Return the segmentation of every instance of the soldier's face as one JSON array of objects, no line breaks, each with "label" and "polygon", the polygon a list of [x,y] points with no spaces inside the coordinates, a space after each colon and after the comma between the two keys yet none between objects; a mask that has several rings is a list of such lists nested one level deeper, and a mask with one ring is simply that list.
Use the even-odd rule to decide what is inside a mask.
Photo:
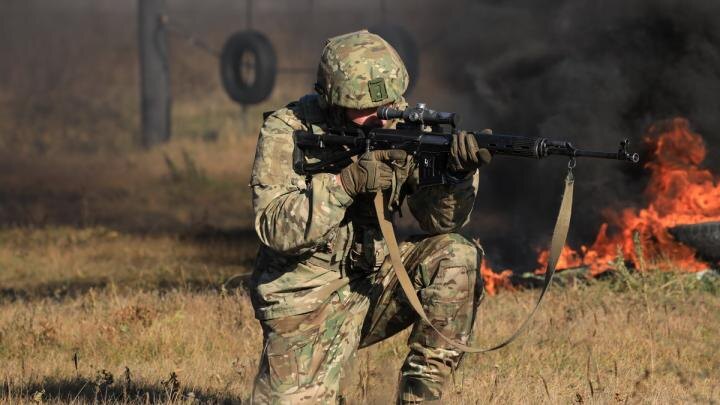
[{"label": "soldier's face", "polygon": [[369,127],[374,128],[382,127],[386,125],[387,120],[381,120],[377,115],[377,109],[375,106],[374,108],[360,109],[354,109],[346,108],[346,114],[347,118],[355,124],[359,126]]}]

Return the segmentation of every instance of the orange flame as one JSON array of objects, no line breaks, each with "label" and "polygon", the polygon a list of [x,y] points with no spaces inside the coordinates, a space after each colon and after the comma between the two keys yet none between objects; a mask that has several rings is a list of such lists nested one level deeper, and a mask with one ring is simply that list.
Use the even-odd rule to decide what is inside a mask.
[{"label": "orange flame", "polygon": [[514,290],[510,278],[512,271],[507,268],[499,273],[494,272],[490,267],[486,259],[481,262],[480,272],[484,282],[484,287],[488,294],[495,295],[500,288],[510,290]]},{"label": "orange flame", "polygon": [[[653,151],[650,161],[644,166],[651,171],[651,178],[645,191],[648,207],[638,210],[629,208],[619,212],[604,212],[608,222],[602,225],[594,242],[589,248],[582,245],[580,253],[568,247],[564,248],[557,268],[577,267],[581,265],[589,267],[591,276],[607,271],[610,262],[616,258],[618,250],[640,270],[645,270],[644,258],[665,258],[654,265],[664,270],[679,269],[692,272],[706,269],[708,265],[694,258],[695,251],[691,248],[676,242],[667,229],[677,225],[720,220],[720,185],[712,173],[697,166],[705,159],[706,150],[701,136],[691,131],[687,119],[675,118],[650,126],[645,140]],[[537,273],[544,273],[548,260],[548,252],[544,251],[539,254]],[[617,231],[613,235],[608,234],[609,225]]]}]

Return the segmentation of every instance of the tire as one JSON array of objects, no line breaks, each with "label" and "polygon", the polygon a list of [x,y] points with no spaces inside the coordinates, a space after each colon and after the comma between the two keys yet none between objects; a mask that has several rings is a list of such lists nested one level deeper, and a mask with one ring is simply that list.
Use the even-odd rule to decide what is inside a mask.
[{"label": "tire", "polygon": [[[277,60],[275,50],[271,43],[265,35],[256,31],[241,31],[230,36],[223,46],[220,63],[222,84],[229,97],[240,104],[257,104],[268,98],[273,89],[277,72]],[[255,62],[248,64],[248,60]]]},{"label": "tire", "polygon": [[419,50],[415,41],[410,33],[401,26],[393,25],[378,25],[368,31],[380,36],[393,46],[405,64],[409,77],[409,82],[406,94],[410,93],[418,79],[419,73]]},{"label": "tire", "polygon": [[696,249],[699,257],[716,262],[720,261],[720,222],[706,222],[706,223],[679,225],[669,229],[669,231],[676,240],[686,245]]}]

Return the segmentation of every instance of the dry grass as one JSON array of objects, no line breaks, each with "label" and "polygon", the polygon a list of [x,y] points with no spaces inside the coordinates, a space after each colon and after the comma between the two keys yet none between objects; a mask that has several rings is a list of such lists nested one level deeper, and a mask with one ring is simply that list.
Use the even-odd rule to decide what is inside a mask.
[{"label": "dry grass", "polygon": [[118,155],[104,153],[89,155],[68,153],[57,156],[48,156],[0,153],[0,196],[4,200],[0,211],[0,223],[26,226],[65,225],[86,227],[102,225],[118,229],[142,232],[177,231],[203,227],[228,228],[246,228],[251,224],[249,190],[249,174],[255,142],[253,137],[242,137],[235,140],[209,143],[198,140],[178,140],[149,151],[140,150]]},{"label": "dry grass", "polygon": [[218,235],[214,234],[181,238],[173,236],[132,236],[101,228],[91,228],[79,230],[68,228],[52,228],[39,230],[5,230],[0,235],[0,266],[3,270],[0,274],[0,295],[5,301],[19,299],[33,299],[45,297],[63,298],[83,295],[94,289],[121,289],[123,293],[140,290],[163,291],[179,288],[190,290],[220,287],[221,282],[234,275],[247,273],[257,247],[255,239],[242,233]]},{"label": "dry grass", "polygon": [[[99,228],[50,228],[46,229],[8,229],[0,232],[0,283],[3,287],[0,323],[1,400],[9,402],[86,402],[134,403],[200,400],[214,402],[238,402],[247,400],[261,346],[261,334],[243,288],[221,288],[224,279],[247,270],[254,251],[252,239],[188,240],[165,236],[135,236]],[[553,290],[529,333],[509,347],[491,355],[468,355],[448,388],[448,403],[616,403],[718,402],[720,396],[716,378],[720,370],[717,339],[720,334],[720,284],[696,281],[693,275],[650,274]],[[393,394],[396,373],[406,352],[403,334],[360,353],[343,386],[349,403],[386,403]],[[535,293],[528,291],[488,297],[479,312],[477,342],[491,343],[508,334],[526,314]]]}]

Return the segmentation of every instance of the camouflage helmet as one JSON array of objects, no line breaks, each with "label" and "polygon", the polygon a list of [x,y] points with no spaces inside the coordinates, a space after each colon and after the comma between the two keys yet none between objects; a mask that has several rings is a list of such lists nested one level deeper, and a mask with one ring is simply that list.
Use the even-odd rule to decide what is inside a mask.
[{"label": "camouflage helmet", "polygon": [[325,44],[318,67],[316,89],[326,104],[356,109],[361,109],[377,107],[390,103],[401,102],[403,94],[407,88],[409,79],[405,65],[395,49],[381,37],[366,30],[362,30],[330,38]]}]

